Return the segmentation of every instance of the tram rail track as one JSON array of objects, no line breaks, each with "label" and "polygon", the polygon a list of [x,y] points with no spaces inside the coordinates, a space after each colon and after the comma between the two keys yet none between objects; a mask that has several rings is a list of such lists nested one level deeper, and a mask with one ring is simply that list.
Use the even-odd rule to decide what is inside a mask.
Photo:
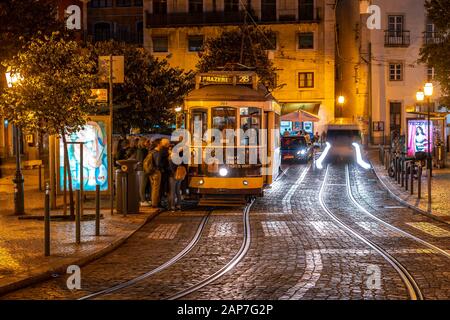
[{"label": "tram rail track", "polygon": [[418,284],[414,278],[403,264],[383,248],[360,233],[343,221],[335,214],[331,210],[326,204],[324,200],[324,193],[327,183],[330,165],[327,165],[324,179],[321,186],[319,194],[319,201],[321,206],[327,215],[338,225],[348,232],[348,234],[358,239],[381,255],[393,268],[397,272],[405,286],[409,297],[412,300],[424,300],[424,297]]},{"label": "tram rail track", "polygon": [[213,274],[207,277],[207,278],[192,286],[166,298],[165,300],[176,300],[184,297],[199,290],[220,278],[233,269],[246,255],[249,250],[251,242],[250,212],[250,210],[255,200],[254,199],[245,207],[243,217],[244,230],[243,234],[244,236],[241,247],[233,258],[224,266]]},{"label": "tram rail track", "polygon": [[347,164],[345,168],[346,172],[346,176],[347,194],[350,200],[366,215],[372,219],[383,225],[389,229],[399,234],[427,247],[437,253],[450,259],[450,254],[443,249],[436,246],[431,243],[416,236],[393,225],[389,223],[384,220],[379,218],[371,213],[356,200],[353,194],[351,187],[350,175],[349,171],[349,167]]},{"label": "tram rail track", "polygon": [[179,253],[169,260],[155,268],[141,275],[123,283],[102,290],[82,297],[77,300],[87,300],[98,297],[113,293],[122,289],[134,286],[141,281],[150,277],[168,268],[176,263],[189,253],[196,246],[200,239],[204,229],[213,210],[209,210],[205,216],[202,219],[194,235],[191,240],[186,247],[183,248]]},{"label": "tram rail track", "polygon": [[[130,280],[110,287],[84,296],[77,300],[88,300],[111,294],[124,289],[132,287],[144,280],[149,278],[162,271],[176,264],[187,255],[196,247],[200,240],[204,231],[206,225],[214,209],[210,209],[200,222],[194,235],[188,244],[177,254],[172,258],[155,268],[141,275]],[[244,225],[243,240],[242,244],[235,256],[223,267],[205,279],[194,285],[178,292],[166,298],[166,300],[172,300],[181,298],[202,288],[223,276],[235,267],[246,255],[250,247],[250,232],[251,232],[249,219],[250,209],[255,200],[254,199],[244,208],[243,215],[243,221]]]}]

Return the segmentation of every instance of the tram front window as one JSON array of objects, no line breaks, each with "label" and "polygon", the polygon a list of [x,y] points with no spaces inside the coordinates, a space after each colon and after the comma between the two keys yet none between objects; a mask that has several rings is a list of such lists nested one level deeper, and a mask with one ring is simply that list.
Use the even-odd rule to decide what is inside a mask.
[{"label": "tram front window", "polygon": [[[258,108],[250,107],[240,108],[240,116],[241,130],[246,133],[241,141],[241,145],[249,146],[252,142],[258,144],[259,144],[259,139],[258,134],[261,127],[261,110]],[[246,132],[251,129],[253,132]],[[252,141],[253,135],[255,135],[254,140]]]},{"label": "tram front window", "polygon": [[205,110],[197,109],[192,111],[191,120],[191,133],[194,137],[194,141],[202,141],[205,131],[206,133],[207,127],[207,111]]},{"label": "tram front window", "polygon": [[236,109],[228,107],[218,107],[212,109],[212,128],[220,130],[222,133],[223,140],[226,136],[225,130],[236,130]]}]

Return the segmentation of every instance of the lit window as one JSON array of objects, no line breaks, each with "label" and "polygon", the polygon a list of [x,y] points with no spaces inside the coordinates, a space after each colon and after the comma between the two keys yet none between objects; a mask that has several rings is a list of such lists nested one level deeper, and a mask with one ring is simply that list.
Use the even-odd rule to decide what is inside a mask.
[{"label": "lit window", "polygon": [[314,73],[312,72],[301,72],[298,74],[299,80],[299,88],[314,88]]},{"label": "lit window", "polygon": [[435,76],[435,72],[433,67],[428,67],[427,70],[427,80],[429,81],[433,81]]}]

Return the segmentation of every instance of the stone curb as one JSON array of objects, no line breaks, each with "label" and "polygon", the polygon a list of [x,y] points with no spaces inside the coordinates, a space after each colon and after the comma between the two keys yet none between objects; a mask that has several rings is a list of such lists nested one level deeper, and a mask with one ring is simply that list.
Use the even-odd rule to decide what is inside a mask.
[{"label": "stone curb", "polygon": [[375,168],[373,164],[372,160],[368,159],[372,167],[372,170],[377,178],[386,190],[388,191],[392,198],[393,198],[402,204],[415,211],[434,220],[450,225],[450,222],[444,220],[416,206],[411,204],[400,197],[391,190],[382,179]]},{"label": "stone curb", "polygon": [[98,259],[115,250],[123,244],[144,226],[163,211],[158,210],[153,212],[147,217],[144,220],[137,228],[124,236],[114,241],[105,247],[86,256],[82,257],[70,262],[66,262],[57,267],[30,276],[0,287],[0,299],[1,296],[16,290],[24,288],[37,283],[51,279],[53,274],[66,274],[67,266],[74,265],[83,266],[93,261]]}]

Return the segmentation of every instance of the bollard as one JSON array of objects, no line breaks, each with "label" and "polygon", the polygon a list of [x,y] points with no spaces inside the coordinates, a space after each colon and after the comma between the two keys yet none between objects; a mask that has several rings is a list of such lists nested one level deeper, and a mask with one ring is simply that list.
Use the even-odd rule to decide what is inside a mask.
[{"label": "bollard", "polygon": [[422,173],[422,165],[420,162],[418,170],[418,199],[421,199],[421,189]]},{"label": "bollard", "polygon": [[100,185],[96,185],[95,204],[95,227],[96,233],[95,231],[96,236],[99,236],[100,234]]},{"label": "bollard", "polygon": [[39,191],[42,192],[42,165],[39,165],[38,170],[38,177]]},{"label": "bollard", "polygon": [[127,196],[127,175],[123,175],[122,178],[122,207],[123,215],[126,216],[127,214],[128,201]]},{"label": "bollard", "polygon": [[402,157],[400,164],[401,162],[400,170],[401,168],[401,187],[403,188],[405,184],[405,161]]},{"label": "bollard", "polygon": [[413,169],[410,161],[406,161],[405,164],[405,190],[408,191],[409,187],[409,178],[408,167],[410,173]]},{"label": "bollard", "polygon": [[45,189],[45,193],[44,214],[44,252],[45,256],[50,256],[50,188],[48,183],[47,182]]},{"label": "bollard", "polygon": [[81,195],[80,190],[76,190],[76,210],[75,225],[76,231],[75,229],[76,235],[76,244],[80,244],[81,242],[81,221],[80,223],[81,215]]}]

